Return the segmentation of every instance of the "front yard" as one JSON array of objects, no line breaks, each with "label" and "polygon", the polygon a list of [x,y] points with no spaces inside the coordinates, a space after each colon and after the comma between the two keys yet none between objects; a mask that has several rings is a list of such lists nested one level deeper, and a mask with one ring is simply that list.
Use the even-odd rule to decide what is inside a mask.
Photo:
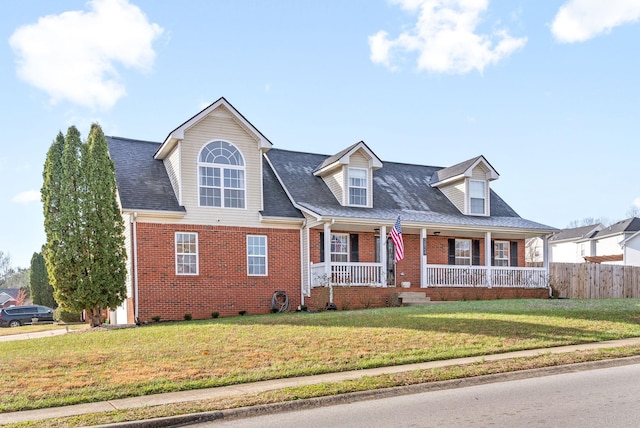
[{"label": "front yard", "polygon": [[4,393],[0,397],[0,412],[57,406],[173,391],[194,389],[269,379],[461,357],[640,336],[640,299],[613,299],[609,300],[516,300],[474,301],[434,304],[430,306],[313,313],[295,313],[213,319],[206,321],[159,323],[133,328],[70,333],[62,336],[0,343],[0,381]]}]

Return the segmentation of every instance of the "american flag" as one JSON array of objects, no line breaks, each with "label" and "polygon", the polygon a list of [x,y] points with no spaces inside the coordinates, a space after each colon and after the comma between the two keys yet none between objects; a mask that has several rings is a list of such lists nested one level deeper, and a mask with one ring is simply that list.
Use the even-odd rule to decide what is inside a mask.
[{"label": "american flag", "polygon": [[396,263],[404,258],[404,249],[402,233],[400,219],[399,215],[396,221],[390,232],[390,237],[394,244],[395,250],[395,258],[394,260]]}]

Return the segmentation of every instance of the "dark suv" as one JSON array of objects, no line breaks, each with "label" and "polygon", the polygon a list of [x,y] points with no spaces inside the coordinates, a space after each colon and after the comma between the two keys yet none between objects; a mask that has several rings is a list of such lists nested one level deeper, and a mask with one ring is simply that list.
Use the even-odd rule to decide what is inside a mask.
[{"label": "dark suv", "polygon": [[17,327],[28,324],[32,324],[32,320],[37,318],[38,322],[54,322],[54,310],[48,307],[39,305],[27,305],[23,306],[17,306],[0,309],[0,327]]}]

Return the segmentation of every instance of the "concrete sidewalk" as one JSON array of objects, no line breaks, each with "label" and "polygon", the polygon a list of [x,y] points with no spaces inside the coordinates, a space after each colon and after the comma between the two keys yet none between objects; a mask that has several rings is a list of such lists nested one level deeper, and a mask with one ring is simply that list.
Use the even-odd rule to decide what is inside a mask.
[{"label": "concrete sidewalk", "polygon": [[0,342],[4,342],[20,340],[26,340],[30,339],[61,335],[69,332],[68,328],[64,329],[60,329],[50,330],[46,331],[38,332],[25,333],[15,334],[4,336],[0,336]]},{"label": "concrete sidewalk", "polygon": [[344,381],[363,377],[397,373],[488,361],[494,361],[520,357],[533,356],[544,354],[557,354],[583,350],[611,348],[636,345],[640,344],[640,338],[631,338],[604,342],[511,352],[499,354],[404,365],[360,370],[302,377],[281,379],[213,388],[151,395],[69,406],[0,414],[0,424],[21,422],[73,416],[77,415],[143,407],[237,396],[291,387]]}]

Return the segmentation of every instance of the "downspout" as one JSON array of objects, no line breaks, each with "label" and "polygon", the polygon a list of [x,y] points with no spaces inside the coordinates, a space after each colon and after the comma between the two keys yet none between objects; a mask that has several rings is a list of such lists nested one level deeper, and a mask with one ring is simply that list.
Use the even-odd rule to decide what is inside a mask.
[{"label": "downspout", "polygon": [[551,287],[550,269],[549,262],[549,244],[548,240],[550,235],[546,235],[542,237],[543,243],[543,265],[547,279],[548,283],[547,285],[548,287],[549,298],[553,298],[553,291]]},{"label": "downspout", "polygon": [[139,321],[139,303],[138,280],[138,269],[137,246],[137,212],[134,212],[132,217],[133,219],[132,224],[133,244],[134,272],[133,278],[134,296],[135,301],[134,308],[135,306],[134,315],[134,322],[137,324]]},{"label": "downspout", "polygon": [[[306,228],[307,220],[305,219],[300,229],[300,242],[301,272],[301,305],[305,305],[305,264],[309,270],[310,266],[305,258],[305,254],[309,254],[308,235],[308,229]],[[310,276],[311,278],[310,272],[307,272],[307,285],[311,290]],[[305,232],[308,238],[305,240],[305,234]],[[307,245],[305,247],[305,242],[306,241]]]}]

